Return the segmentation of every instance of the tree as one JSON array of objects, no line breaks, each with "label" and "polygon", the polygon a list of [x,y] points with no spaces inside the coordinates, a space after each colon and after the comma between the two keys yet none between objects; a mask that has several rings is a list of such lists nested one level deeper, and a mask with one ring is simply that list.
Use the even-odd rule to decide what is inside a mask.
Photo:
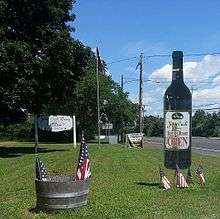
[{"label": "tree", "polygon": [[153,116],[149,115],[151,116],[145,116],[144,119],[144,129],[143,133],[144,132],[146,136],[163,136],[163,118]]},{"label": "tree", "polygon": [[[101,120],[104,122],[109,122],[113,123],[114,128],[113,132],[116,133],[120,132],[123,128],[131,124],[133,125],[136,115],[136,111],[133,103],[128,100],[128,95],[122,91],[118,84],[113,81],[110,76],[99,75],[100,89],[100,110]],[[93,64],[92,70],[88,72],[86,76],[81,79],[78,84],[75,93],[76,102],[73,106],[78,120],[78,127],[80,135],[83,129],[87,138],[93,138],[97,133],[97,103],[96,90],[97,92],[95,67]]]},{"label": "tree", "polygon": [[205,111],[201,110],[197,110],[192,118],[192,135],[195,136],[206,136],[205,129],[205,124],[206,116]]},{"label": "tree", "polygon": [[35,114],[40,113],[49,102],[55,104],[64,104],[68,98],[72,96],[76,83],[87,70],[88,64],[93,56],[92,51],[79,42],[70,37],[70,32],[74,30],[69,24],[74,20],[75,16],[70,13],[74,1],[70,0],[0,0],[0,36],[1,40],[0,47],[0,71],[1,75],[0,88],[0,102],[1,110],[0,114],[4,117],[5,110],[24,108],[30,112]]},{"label": "tree", "polygon": [[220,135],[219,131],[220,127],[220,112],[216,113],[215,112],[211,113],[207,113],[203,110],[199,110],[197,111],[196,111],[192,119],[192,134],[195,136],[202,136],[207,137],[212,136],[216,136],[216,137]]}]

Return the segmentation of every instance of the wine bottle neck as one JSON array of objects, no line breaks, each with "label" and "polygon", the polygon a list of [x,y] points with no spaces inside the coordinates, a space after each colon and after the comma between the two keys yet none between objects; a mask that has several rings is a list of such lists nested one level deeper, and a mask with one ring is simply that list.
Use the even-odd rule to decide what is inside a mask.
[{"label": "wine bottle neck", "polygon": [[172,82],[183,82],[183,53],[180,51],[174,51],[172,55],[173,63],[172,80]]},{"label": "wine bottle neck", "polygon": [[183,82],[183,70],[181,69],[173,69],[172,76],[172,82],[174,83]]}]

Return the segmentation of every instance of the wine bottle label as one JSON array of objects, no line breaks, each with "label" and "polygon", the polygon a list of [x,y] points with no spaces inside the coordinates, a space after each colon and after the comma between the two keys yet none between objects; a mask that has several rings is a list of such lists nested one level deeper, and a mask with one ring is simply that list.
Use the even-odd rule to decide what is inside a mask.
[{"label": "wine bottle label", "polygon": [[190,116],[189,112],[180,112],[182,111],[174,112],[169,112],[169,111],[165,113],[165,147],[168,149],[188,149],[190,142]]}]

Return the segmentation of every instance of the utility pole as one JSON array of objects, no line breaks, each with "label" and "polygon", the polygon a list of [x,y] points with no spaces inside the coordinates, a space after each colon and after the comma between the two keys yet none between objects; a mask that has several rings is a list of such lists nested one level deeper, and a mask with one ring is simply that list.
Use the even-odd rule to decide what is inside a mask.
[{"label": "utility pole", "polygon": [[140,58],[139,64],[138,64],[140,67],[140,79],[139,94],[139,131],[142,135],[143,129],[143,53],[141,53]]},{"label": "utility pole", "polygon": [[98,123],[97,121],[98,127],[98,144],[100,147],[100,98],[99,83],[99,70],[98,65],[99,67],[99,62],[98,58],[99,56],[98,52],[98,48],[96,48],[97,55],[96,62],[96,74],[97,90],[97,119]]},{"label": "utility pole", "polygon": [[124,80],[123,75],[121,75],[121,88],[123,92]]},{"label": "utility pole", "polygon": [[[122,118],[122,128],[121,139],[121,143],[124,143],[124,133],[125,135],[124,130],[124,121]],[[123,92],[124,80],[123,75],[121,75],[121,88]]]}]

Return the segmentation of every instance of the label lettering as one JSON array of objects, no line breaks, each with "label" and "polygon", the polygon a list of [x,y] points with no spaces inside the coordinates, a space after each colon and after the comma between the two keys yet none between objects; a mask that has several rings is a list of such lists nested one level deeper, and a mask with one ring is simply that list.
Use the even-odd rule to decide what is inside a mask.
[{"label": "label lettering", "polygon": [[188,112],[167,112],[165,115],[165,147],[168,149],[186,149],[189,147],[190,131],[190,120],[189,122],[190,117]]}]

